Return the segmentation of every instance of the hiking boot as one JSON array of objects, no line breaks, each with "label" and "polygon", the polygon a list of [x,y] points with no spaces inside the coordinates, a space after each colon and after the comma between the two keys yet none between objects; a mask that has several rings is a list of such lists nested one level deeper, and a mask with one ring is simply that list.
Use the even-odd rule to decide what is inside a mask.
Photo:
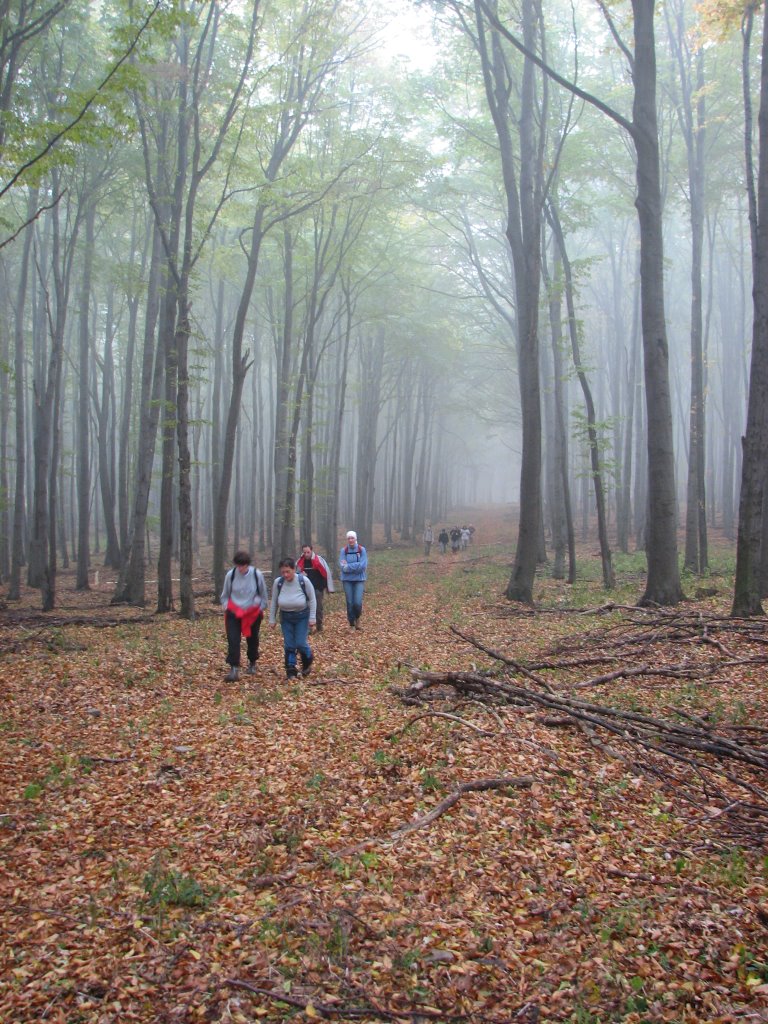
[{"label": "hiking boot", "polygon": [[309,676],[311,671],[314,658],[312,658],[302,664],[301,675],[304,677]]},{"label": "hiking boot", "polygon": [[290,667],[286,669],[286,676],[288,679],[297,678],[298,676],[298,670],[294,667]]},{"label": "hiking boot", "polygon": [[246,674],[251,676],[256,674],[256,662],[249,662],[246,670]]},{"label": "hiking boot", "polygon": [[225,681],[230,682],[239,681],[239,667],[235,666],[232,666],[229,672],[224,676]]}]

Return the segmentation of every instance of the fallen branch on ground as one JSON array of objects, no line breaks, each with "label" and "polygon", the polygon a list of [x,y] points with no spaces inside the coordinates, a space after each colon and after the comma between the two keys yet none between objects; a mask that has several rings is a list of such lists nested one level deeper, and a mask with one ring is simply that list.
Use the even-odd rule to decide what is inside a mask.
[{"label": "fallen branch on ground", "polygon": [[[727,819],[730,831],[746,842],[760,842],[768,833],[768,795],[761,783],[768,765],[768,746],[761,743],[762,734],[757,734],[753,743],[745,742],[742,736],[724,735],[708,725],[668,721],[637,712],[589,702],[562,694],[525,687],[511,681],[474,672],[431,672],[412,670],[412,683],[399,694],[406,703],[414,703],[423,698],[430,689],[450,687],[460,696],[491,703],[543,708],[558,726],[568,718],[582,730],[590,745],[623,762],[632,770],[653,776],[676,796],[696,808],[699,816],[711,822],[720,817]],[[751,779],[724,767],[729,762],[737,762],[757,774]],[[612,740],[608,744],[598,736],[600,732],[609,734]]]},{"label": "fallen branch on ground", "polygon": [[391,733],[386,735],[386,739],[391,740],[401,735],[414,724],[419,721],[425,719],[435,717],[443,718],[460,724],[473,730],[483,737],[492,737],[494,733],[466,721],[458,715],[437,711],[427,711],[412,717],[405,725]]},{"label": "fallen branch on ground", "polygon": [[530,789],[536,780],[529,776],[482,780],[475,782],[469,782],[460,785],[427,814],[392,833],[392,839],[399,839],[412,832],[427,826],[456,804],[465,793],[479,791],[508,788]]}]

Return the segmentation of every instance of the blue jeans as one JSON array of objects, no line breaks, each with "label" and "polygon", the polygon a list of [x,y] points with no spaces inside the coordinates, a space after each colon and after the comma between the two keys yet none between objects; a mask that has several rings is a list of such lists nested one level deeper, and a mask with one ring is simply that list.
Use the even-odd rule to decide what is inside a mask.
[{"label": "blue jeans", "polygon": [[349,624],[354,626],[362,613],[363,597],[365,585],[365,581],[358,581],[342,580],[346,601],[347,616]]},{"label": "blue jeans", "polygon": [[284,642],[285,668],[291,675],[295,674],[297,666],[297,652],[301,655],[302,664],[306,667],[312,660],[313,655],[308,643],[309,619],[309,609],[299,614],[291,612],[281,612],[280,621]]}]

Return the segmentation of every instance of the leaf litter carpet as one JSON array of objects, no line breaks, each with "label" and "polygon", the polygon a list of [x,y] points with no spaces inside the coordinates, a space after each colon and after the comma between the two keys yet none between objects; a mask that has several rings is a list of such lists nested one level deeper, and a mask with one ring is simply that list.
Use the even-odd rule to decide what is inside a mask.
[{"label": "leaf litter carpet", "polygon": [[[222,619],[207,606],[196,624],[110,607],[102,590],[40,622],[11,609],[0,622],[0,857],[0,1021],[102,1024],[211,1021],[426,1021],[719,1022],[768,1020],[768,859],[760,808],[766,773],[727,767],[720,781],[682,762],[666,776],[655,753],[651,771],[621,751],[622,735],[598,735],[523,699],[510,705],[436,681],[423,703],[409,695],[416,673],[464,672],[518,683],[671,719],[719,724],[719,736],[749,738],[750,750],[766,750],[766,632],[735,634],[692,647],[671,620],[636,625],[631,611],[567,612],[562,584],[542,583],[536,615],[500,600],[509,557],[477,544],[464,554],[422,560],[414,549],[375,555],[361,632],[347,629],[341,594],[331,598],[312,677],[293,682],[282,678],[280,634],[263,628],[258,676],[224,684]],[[575,689],[618,665],[649,669]],[[452,632],[450,626],[518,665],[518,670]]]}]

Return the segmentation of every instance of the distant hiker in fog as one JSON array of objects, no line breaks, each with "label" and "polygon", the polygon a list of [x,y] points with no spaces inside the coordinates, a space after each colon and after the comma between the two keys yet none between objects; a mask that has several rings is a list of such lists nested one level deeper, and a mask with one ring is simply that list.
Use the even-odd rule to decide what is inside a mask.
[{"label": "distant hiker in fog", "polygon": [[309,543],[302,546],[302,555],[297,561],[296,566],[297,570],[304,573],[310,581],[315,591],[316,599],[316,632],[320,633],[323,629],[323,612],[324,592],[334,593],[334,587],[331,570],[324,558],[315,552]]},{"label": "distant hiker in fog", "polygon": [[447,546],[449,542],[449,535],[446,528],[444,526],[440,532],[438,536],[438,541],[440,545],[440,553],[444,555],[447,551]]},{"label": "distant hiker in fog", "polygon": [[301,673],[305,676],[309,674],[313,660],[313,654],[308,642],[309,628],[316,623],[316,595],[311,582],[305,574],[296,572],[296,564],[293,558],[285,558],[279,562],[280,576],[273,582],[270,610],[270,626],[275,627],[279,611],[284,644],[285,671],[288,678],[294,678],[298,675],[297,654],[301,659]]},{"label": "distant hiker in fog", "polygon": [[431,523],[427,522],[423,536],[425,557],[429,557],[432,543],[433,543],[433,531]]},{"label": "distant hiker in fog", "polygon": [[466,550],[469,545],[471,535],[468,526],[464,525],[461,529],[460,534],[461,550]]},{"label": "distant hiker in fog", "polygon": [[220,600],[225,613],[225,628],[228,646],[227,661],[231,669],[225,677],[227,681],[238,681],[241,658],[241,636],[245,638],[248,662],[247,675],[255,674],[255,664],[259,656],[259,634],[264,611],[268,603],[266,583],[262,572],[251,565],[251,554],[241,549],[233,557],[234,567],[226,574]]},{"label": "distant hiker in fog", "polygon": [[458,526],[454,526],[450,532],[451,550],[454,554],[459,551],[461,542],[461,530]]},{"label": "distant hiker in fog", "polygon": [[349,530],[346,536],[346,545],[340,550],[339,562],[341,573],[341,579],[345,594],[347,615],[350,628],[359,628],[359,620],[362,613],[363,597],[367,575],[367,556],[366,549],[358,543],[356,532]]}]

